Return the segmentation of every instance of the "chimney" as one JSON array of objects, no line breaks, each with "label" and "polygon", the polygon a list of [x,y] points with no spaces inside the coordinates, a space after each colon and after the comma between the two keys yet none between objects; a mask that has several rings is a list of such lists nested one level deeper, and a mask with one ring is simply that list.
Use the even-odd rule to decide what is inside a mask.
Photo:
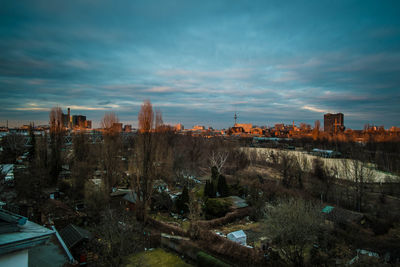
[{"label": "chimney", "polygon": [[68,109],[68,128],[71,128],[71,121],[70,112],[70,108],[68,107],[67,111]]}]

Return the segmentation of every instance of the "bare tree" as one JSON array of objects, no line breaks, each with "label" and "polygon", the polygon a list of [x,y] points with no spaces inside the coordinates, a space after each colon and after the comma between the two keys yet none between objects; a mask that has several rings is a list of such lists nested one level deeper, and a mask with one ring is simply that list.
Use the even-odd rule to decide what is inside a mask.
[{"label": "bare tree", "polygon": [[[153,128],[154,120],[154,114],[151,102],[149,100],[145,100],[141,107],[141,109],[138,115],[138,117],[139,131],[142,133],[146,133],[150,132]],[[158,118],[161,119],[162,122],[162,118]]]},{"label": "bare tree", "polygon": [[161,110],[157,109],[156,108],[155,121],[155,127],[156,131],[160,131],[163,125],[162,113]]},{"label": "bare tree", "polygon": [[310,180],[312,183],[311,189],[314,194],[320,196],[321,202],[325,201],[330,201],[337,196],[331,192],[335,187],[335,183],[338,176],[339,171],[338,166],[335,165],[329,168],[325,165],[324,161],[320,158],[314,158],[312,162],[312,168],[310,172]]},{"label": "bare tree", "polygon": [[280,256],[290,265],[297,266],[304,266],[304,256],[306,249],[316,241],[324,222],[320,208],[309,202],[307,202],[301,199],[291,199],[287,200],[282,200],[277,206],[269,208],[265,224],[266,232],[271,236],[273,241],[279,249]]},{"label": "bare tree", "polygon": [[114,126],[115,123],[119,123],[119,119],[117,115],[113,112],[106,112],[101,121],[101,126],[105,131],[107,133],[112,133],[115,131]]},{"label": "bare tree", "polygon": [[136,138],[135,147],[135,152],[131,160],[130,170],[133,188],[137,194],[136,209],[137,218],[142,221],[145,221],[147,217],[147,210],[150,205],[152,193],[153,193],[153,184],[156,179],[167,176],[171,169],[172,161],[173,157],[165,139],[165,135],[162,133],[157,133],[153,131],[154,113],[150,101],[146,100],[142,106],[138,116],[139,126],[139,133]]},{"label": "bare tree", "polygon": [[224,166],[229,155],[229,152],[227,151],[216,151],[212,150],[210,156],[209,155],[210,168],[215,167],[217,168],[219,174],[222,170]]},{"label": "bare tree", "polygon": [[106,191],[107,197],[111,189],[118,184],[122,176],[121,162],[119,157],[119,153],[122,145],[120,136],[115,124],[119,122],[118,116],[113,112],[106,112],[101,121],[101,125],[104,129],[103,136],[104,142],[101,147],[101,166],[104,172],[103,171],[104,190]]},{"label": "bare tree", "polygon": [[316,120],[314,124],[314,128],[312,134],[314,140],[317,140],[319,138],[320,130],[320,121],[318,120]]},{"label": "bare tree", "polygon": [[371,182],[373,178],[373,173],[367,162],[353,159],[342,159],[342,166],[343,173],[347,179],[354,183],[352,187],[354,194],[354,201],[355,209],[360,212],[362,211],[364,203],[364,189],[365,183]]},{"label": "bare tree", "polygon": [[98,238],[93,239],[88,246],[99,256],[96,262],[95,261],[96,266],[110,266],[110,267],[123,265],[124,259],[129,255],[142,250],[145,245],[145,241],[141,229],[142,225],[133,218],[132,218],[126,213],[119,213],[106,208],[99,224],[93,229],[94,233]]},{"label": "bare tree", "polygon": [[60,107],[53,107],[50,112],[49,115],[50,123],[50,132],[56,133],[62,131],[64,127],[63,122],[63,115],[62,111]]},{"label": "bare tree", "polygon": [[194,192],[190,192],[189,195],[189,218],[190,222],[189,231],[190,236],[195,239],[199,236],[200,228],[198,224],[198,220],[200,219],[201,209],[201,201],[196,195]]}]

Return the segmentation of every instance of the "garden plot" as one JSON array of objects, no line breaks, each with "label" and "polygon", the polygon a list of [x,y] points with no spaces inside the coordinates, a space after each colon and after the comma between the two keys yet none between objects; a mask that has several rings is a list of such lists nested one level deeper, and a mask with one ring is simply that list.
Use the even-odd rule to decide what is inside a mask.
[{"label": "garden plot", "polygon": [[240,220],[224,225],[213,230],[218,234],[226,237],[227,234],[240,230],[244,231],[247,237],[247,245],[249,245],[256,248],[260,248],[262,241],[267,239],[265,232],[263,228],[264,226],[263,222],[256,222],[249,220],[247,217]]}]

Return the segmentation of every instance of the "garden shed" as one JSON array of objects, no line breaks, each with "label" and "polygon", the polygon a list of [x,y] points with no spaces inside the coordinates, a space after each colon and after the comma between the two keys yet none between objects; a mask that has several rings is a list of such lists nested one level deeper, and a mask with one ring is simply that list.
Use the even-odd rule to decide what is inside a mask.
[{"label": "garden shed", "polygon": [[240,244],[246,246],[246,237],[247,239],[245,232],[242,230],[237,230],[239,231],[232,232],[227,235],[227,238],[230,240]]}]

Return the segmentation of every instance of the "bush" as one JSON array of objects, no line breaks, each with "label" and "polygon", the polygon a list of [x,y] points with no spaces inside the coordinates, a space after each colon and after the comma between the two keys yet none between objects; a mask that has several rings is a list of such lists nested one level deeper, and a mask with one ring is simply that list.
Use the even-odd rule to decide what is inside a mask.
[{"label": "bush", "polygon": [[205,221],[198,221],[198,225],[205,229],[209,229],[212,228],[229,223],[242,218],[249,215],[250,214],[252,210],[249,206],[245,208],[238,209],[236,210],[228,213],[223,217],[211,220]]},{"label": "bush", "polygon": [[203,267],[201,266],[208,267],[227,267],[231,266],[218,259],[204,252],[201,251],[197,253],[197,262],[198,266]]},{"label": "bush", "polygon": [[206,200],[204,211],[205,211],[206,219],[211,219],[225,216],[225,215],[229,210],[231,205],[231,201],[224,199],[210,198]]},{"label": "bush", "polygon": [[153,211],[156,210],[165,210],[170,211],[173,207],[173,202],[170,197],[166,192],[162,192],[160,193],[156,191],[153,195],[152,197],[151,208]]}]

